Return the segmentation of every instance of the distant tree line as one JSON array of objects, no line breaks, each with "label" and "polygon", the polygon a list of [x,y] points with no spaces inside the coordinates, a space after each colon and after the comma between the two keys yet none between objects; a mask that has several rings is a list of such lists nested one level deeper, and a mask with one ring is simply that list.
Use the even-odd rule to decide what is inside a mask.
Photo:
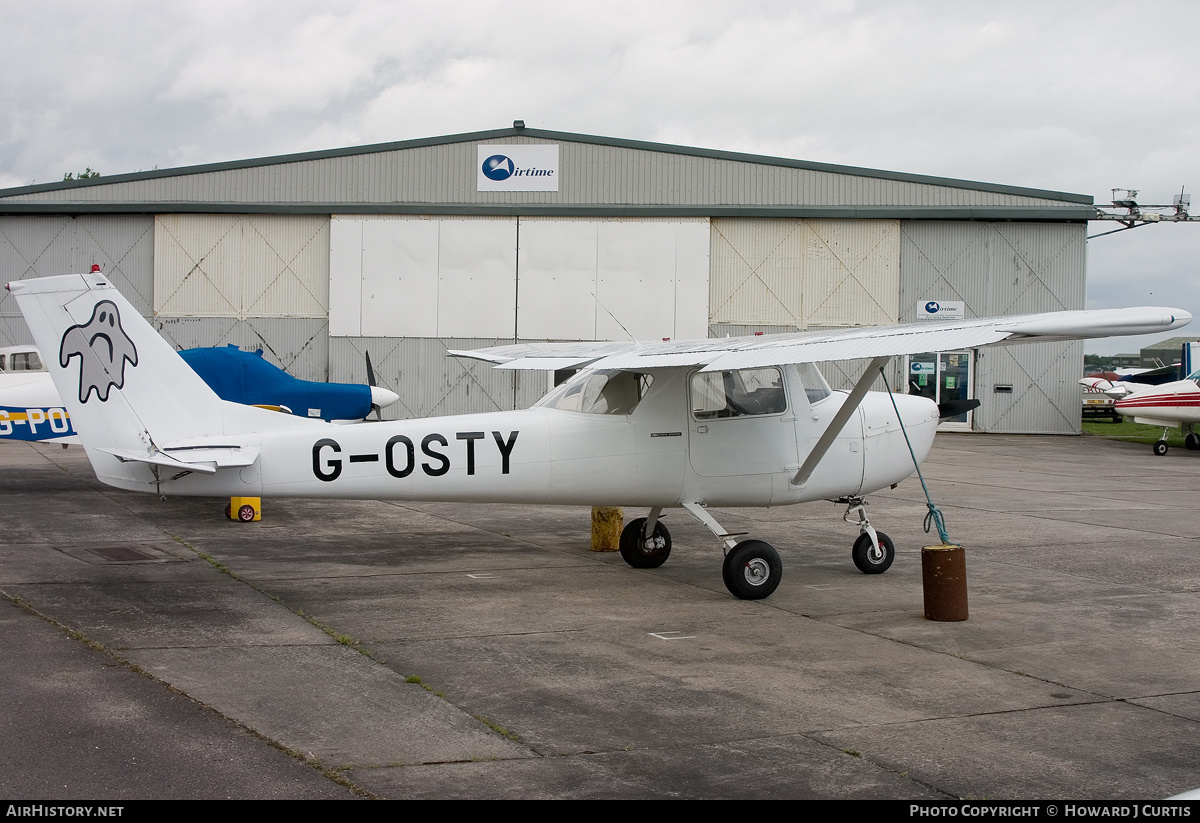
[{"label": "distant tree line", "polygon": [[86,179],[97,178],[101,176],[99,172],[87,167],[84,172],[79,172],[77,175],[70,172],[64,174],[63,181],[81,180]]}]

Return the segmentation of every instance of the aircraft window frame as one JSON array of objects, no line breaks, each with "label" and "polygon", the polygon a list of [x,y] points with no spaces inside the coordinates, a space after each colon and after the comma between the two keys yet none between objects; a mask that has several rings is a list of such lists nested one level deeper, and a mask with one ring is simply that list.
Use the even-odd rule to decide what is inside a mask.
[{"label": "aircraft window frame", "polygon": [[536,403],[535,407],[549,408],[561,411],[606,416],[630,416],[641,403],[653,382],[652,374],[621,369],[583,370],[548,393]]},{"label": "aircraft window frame", "polygon": [[787,413],[788,407],[782,371],[776,367],[717,372],[693,372],[689,380],[689,407],[694,420],[703,422],[719,419],[725,419],[779,416]]}]

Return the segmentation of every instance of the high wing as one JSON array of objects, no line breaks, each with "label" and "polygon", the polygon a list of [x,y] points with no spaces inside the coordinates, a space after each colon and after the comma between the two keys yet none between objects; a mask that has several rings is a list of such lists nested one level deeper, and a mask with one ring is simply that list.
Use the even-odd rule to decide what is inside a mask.
[{"label": "high wing", "polygon": [[1137,308],[1056,312],[980,319],[742,337],[653,342],[579,342],[518,344],[474,350],[451,350],[450,355],[496,363],[498,368],[530,370],[573,369],[585,367],[631,369],[697,365],[706,373],[821,361],[884,357],[1024,342],[1043,342],[1164,332],[1185,326],[1193,317],[1182,309],[1163,307]]}]

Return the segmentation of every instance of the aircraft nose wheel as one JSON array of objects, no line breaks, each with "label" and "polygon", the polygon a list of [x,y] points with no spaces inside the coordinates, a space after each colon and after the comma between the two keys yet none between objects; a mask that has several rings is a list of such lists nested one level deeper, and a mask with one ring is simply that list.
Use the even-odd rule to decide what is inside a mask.
[{"label": "aircraft nose wheel", "polygon": [[773,547],[763,541],[747,540],[737,545],[726,555],[723,566],[723,576],[726,587],[735,597],[748,600],[762,599],[771,595],[779,584],[782,572],[782,565],[779,555]]},{"label": "aircraft nose wheel", "polygon": [[1159,440],[1154,444],[1153,449],[1154,454],[1158,456],[1162,456],[1166,454],[1168,450],[1168,443],[1164,440]]},{"label": "aircraft nose wheel", "polygon": [[894,559],[895,551],[893,541],[885,534],[881,532],[875,532],[880,547],[876,550],[868,534],[863,532],[854,543],[852,554],[852,558],[855,565],[860,571],[866,574],[879,574],[884,572],[891,566]]},{"label": "aircraft nose wheel", "polygon": [[635,568],[658,568],[668,559],[671,549],[671,538],[669,532],[660,519],[656,524],[653,533],[648,536],[642,536],[647,518],[639,518],[632,521],[623,529],[620,539],[620,552],[626,563]]}]

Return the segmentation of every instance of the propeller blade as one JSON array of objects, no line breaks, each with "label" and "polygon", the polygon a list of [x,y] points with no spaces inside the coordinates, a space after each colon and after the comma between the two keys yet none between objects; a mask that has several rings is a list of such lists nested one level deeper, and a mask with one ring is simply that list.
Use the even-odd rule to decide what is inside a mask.
[{"label": "propeller blade", "polygon": [[369,352],[364,352],[365,356],[368,385],[373,386],[377,385],[374,372],[369,354]]}]

